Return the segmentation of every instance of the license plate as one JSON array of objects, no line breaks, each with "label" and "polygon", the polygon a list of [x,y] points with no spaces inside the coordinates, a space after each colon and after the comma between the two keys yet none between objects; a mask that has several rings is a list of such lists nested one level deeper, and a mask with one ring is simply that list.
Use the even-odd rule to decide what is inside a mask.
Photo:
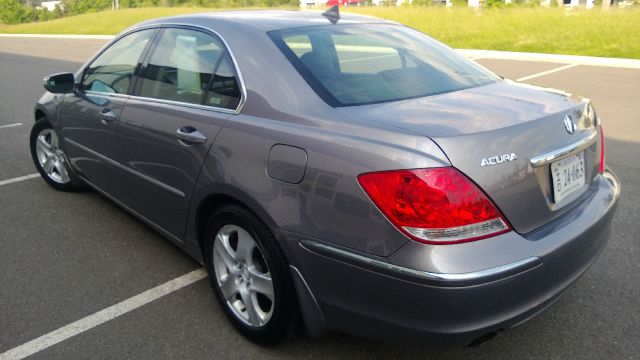
[{"label": "license plate", "polygon": [[560,202],[569,195],[578,190],[585,184],[585,172],[584,153],[582,152],[578,154],[552,163],[551,166],[551,171],[553,183],[554,200],[555,204]]}]

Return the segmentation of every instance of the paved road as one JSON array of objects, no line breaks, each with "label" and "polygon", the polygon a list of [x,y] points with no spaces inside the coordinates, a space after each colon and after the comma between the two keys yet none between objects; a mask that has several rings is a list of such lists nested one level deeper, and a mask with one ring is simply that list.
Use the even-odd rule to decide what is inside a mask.
[{"label": "paved road", "polygon": [[[549,310],[526,324],[502,333],[490,342],[475,348],[446,348],[384,344],[341,334],[331,334],[321,339],[312,340],[300,335],[274,349],[263,349],[243,340],[226,322],[206,281],[200,281],[33,355],[34,359],[148,359],[181,358],[195,359],[220,358],[438,358],[495,359],[521,358],[640,359],[640,125],[640,70],[577,66],[526,80],[533,84],[559,88],[591,97],[604,121],[607,140],[607,163],[621,176],[623,195],[614,223],[613,237],[608,247],[586,275]],[[69,194],[52,191],[40,178],[0,185],[0,353],[15,347],[191,271],[201,267],[154,232],[96,193]],[[34,102],[43,91],[39,81],[45,74],[62,71],[74,71],[102,41],[0,39],[0,181],[34,173],[27,146]],[[480,63],[506,77],[515,79],[557,68],[564,64],[480,59]],[[20,126],[2,127],[15,123],[24,123]]]}]

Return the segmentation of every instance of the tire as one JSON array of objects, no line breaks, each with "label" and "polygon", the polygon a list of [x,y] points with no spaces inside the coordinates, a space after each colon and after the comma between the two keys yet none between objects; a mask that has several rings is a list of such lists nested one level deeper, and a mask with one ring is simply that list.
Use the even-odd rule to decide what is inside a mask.
[{"label": "tire", "polygon": [[85,188],[84,183],[72,171],[62,150],[58,146],[59,138],[52,126],[45,118],[39,118],[33,126],[30,135],[30,149],[32,158],[37,169],[41,176],[49,185],[57,190],[70,192],[77,191]]},{"label": "tire", "polygon": [[[203,246],[205,264],[216,296],[228,319],[239,332],[252,342],[265,346],[272,346],[282,341],[294,328],[297,315],[297,302],[288,264],[274,237],[265,224],[260,221],[253,213],[242,207],[235,205],[225,205],[214,211],[207,224]],[[269,285],[267,278],[271,278],[271,289]]]}]

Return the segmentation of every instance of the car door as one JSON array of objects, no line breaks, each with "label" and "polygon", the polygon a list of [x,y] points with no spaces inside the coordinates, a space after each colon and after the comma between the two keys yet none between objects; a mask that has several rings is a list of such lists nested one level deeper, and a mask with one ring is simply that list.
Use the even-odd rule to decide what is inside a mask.
[{"label": "car door", "polygon": [[66,96],[60,107],[59,117],[64,151],[74,168],[84,178],[110,195],[117,196],[118,184],[121,171],[116,164],[116,148],[119,117],[132,89],[136,69],[156,30],[142,30],[124,36],[116,41],[103,51],[82,71],[75,92]]},{"label": "car door", "polygon": [[241,103],[241,89],[230,54],[220,39],[213,34],[187,27],[163,28],[143,65],[136,89],[121,115],[118,142],[118,161],[127,169],[122,182],[123,203],[164,230],[179,238],[183,238],[189,205],[189,200],[205,158],[224,122],[238,110]]}]

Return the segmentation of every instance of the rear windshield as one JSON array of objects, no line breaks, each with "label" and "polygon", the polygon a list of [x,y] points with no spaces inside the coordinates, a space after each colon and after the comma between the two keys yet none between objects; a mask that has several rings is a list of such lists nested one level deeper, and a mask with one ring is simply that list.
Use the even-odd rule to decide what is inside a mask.
[{"label": "rear windshield", "polygon": [[273,31],[269,33],[270,37],[319,96],[332,106],[351,106],[394,101],[450,92],[487,84],[499,80],[496,76],[462,57],[449,48],[412,29],[399,25],[376,24],[358,25],[347,24],[306,27]]}]

